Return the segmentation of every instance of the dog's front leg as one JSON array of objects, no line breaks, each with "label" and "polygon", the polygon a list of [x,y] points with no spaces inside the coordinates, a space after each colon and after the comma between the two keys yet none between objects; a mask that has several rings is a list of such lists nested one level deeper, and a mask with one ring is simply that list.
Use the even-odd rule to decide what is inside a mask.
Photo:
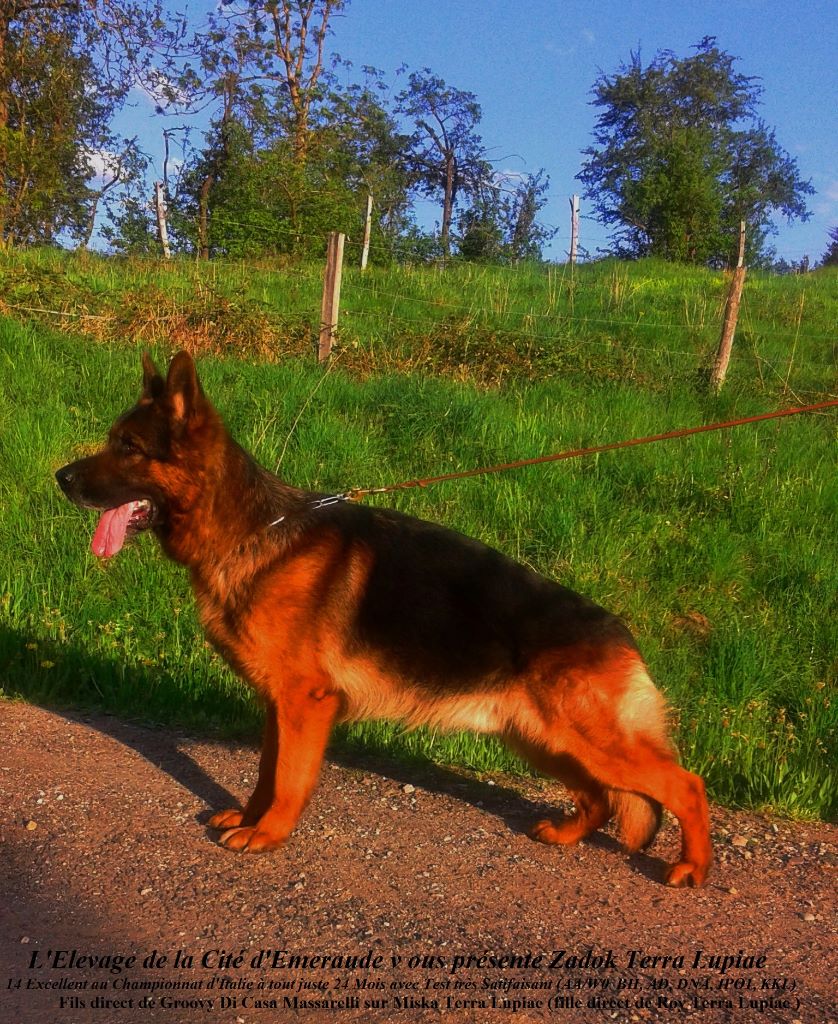
[{"label": "dog's front leg", "polygon": [[276,848],[288,838],[308,801],[316,783],[331,729],[339,710],[339,697],[319,680],[302,679],[290,684],[286,679],[276,699],[269,701],[258,783],[244,812],[223,812],[211,819],[211,826],[225,829],[218,842],[229,849],[255,852]]},{"label": "dog's front leg", "polygon": [[273,800],[277,769],[278,746],[279,742],[277,713],[273,701],[269,700],[266,704],[265,720],[257,784],[244,809],[229,809],[214,814],[209,821],[209,826],[214,829],[225,831],[241,826],[251,826],[256,824],[270,806]]}]

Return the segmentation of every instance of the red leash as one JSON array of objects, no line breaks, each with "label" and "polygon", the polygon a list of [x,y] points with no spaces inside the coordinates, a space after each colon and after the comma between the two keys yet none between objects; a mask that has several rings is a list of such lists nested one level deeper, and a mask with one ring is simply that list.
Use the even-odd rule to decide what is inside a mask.
[{"label": "red leash", "polygon": [[678,429],[664,433],[565,451],[548,455],[524,459],[502,464],[411,480],[376,488],[354,488],[342,494],[332,496],[332,500],[358,500],[369,495],[432,485],[438,483],[546,463],[566,460],[603,452],[683,437],[695,434],[731,428],[741,425],[807,413],[838,406],[838,398],[806,406],[789,408],[723,422],[717,422],[701,426]]}]

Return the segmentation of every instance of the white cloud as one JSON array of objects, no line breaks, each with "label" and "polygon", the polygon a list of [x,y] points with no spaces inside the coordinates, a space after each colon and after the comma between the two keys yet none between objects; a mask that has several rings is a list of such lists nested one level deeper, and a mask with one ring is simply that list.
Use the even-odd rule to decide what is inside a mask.
[{"label": "white cloud", "polygon": [[[553,53],[562,58],[568,57],[576,53],[578,49],[578,45],[574,43],[568,46],[563,46],[551,41],[544,43],[544,49],[548,52]],[[582,42],[588,45],[592,45],[595,41],[595,36],[593,32],[586,28],[579,31]]]},{"label": "white cloud", "polygon": [[88,162],[92,170],[94,179],[100,181],[112,178],[118,169],[119,165],[119,159],[117,155],[108,151],[98,150],[87,153]]},{"label": "white cloud", "polygon": [[544,43],[544,49],[548,52],[556,55],[560,57],[567,57],[571,55],[575,52],[576,48],[575,46],[565,47],[561,47],[555,43],[551,42]]}]

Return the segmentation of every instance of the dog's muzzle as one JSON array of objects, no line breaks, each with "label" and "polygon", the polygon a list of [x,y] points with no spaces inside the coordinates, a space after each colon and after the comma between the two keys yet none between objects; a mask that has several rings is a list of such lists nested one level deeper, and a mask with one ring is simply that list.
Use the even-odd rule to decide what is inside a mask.
[{"label": "dog's muzzle", "polygon": [[75,477],[75,463],[64,466],[55,473],[56,479],[63,492],[69,497],[72,493],[72,489]]}]

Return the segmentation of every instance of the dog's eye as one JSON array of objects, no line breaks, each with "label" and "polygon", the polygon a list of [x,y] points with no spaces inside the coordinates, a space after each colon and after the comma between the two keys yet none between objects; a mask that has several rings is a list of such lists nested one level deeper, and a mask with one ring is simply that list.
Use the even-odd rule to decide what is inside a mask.
[{"label": "dog's eye", "polygon": [[142,450],[130,436],[121,436],[119,439],[120,450],[125,454],[142,454]]}]

